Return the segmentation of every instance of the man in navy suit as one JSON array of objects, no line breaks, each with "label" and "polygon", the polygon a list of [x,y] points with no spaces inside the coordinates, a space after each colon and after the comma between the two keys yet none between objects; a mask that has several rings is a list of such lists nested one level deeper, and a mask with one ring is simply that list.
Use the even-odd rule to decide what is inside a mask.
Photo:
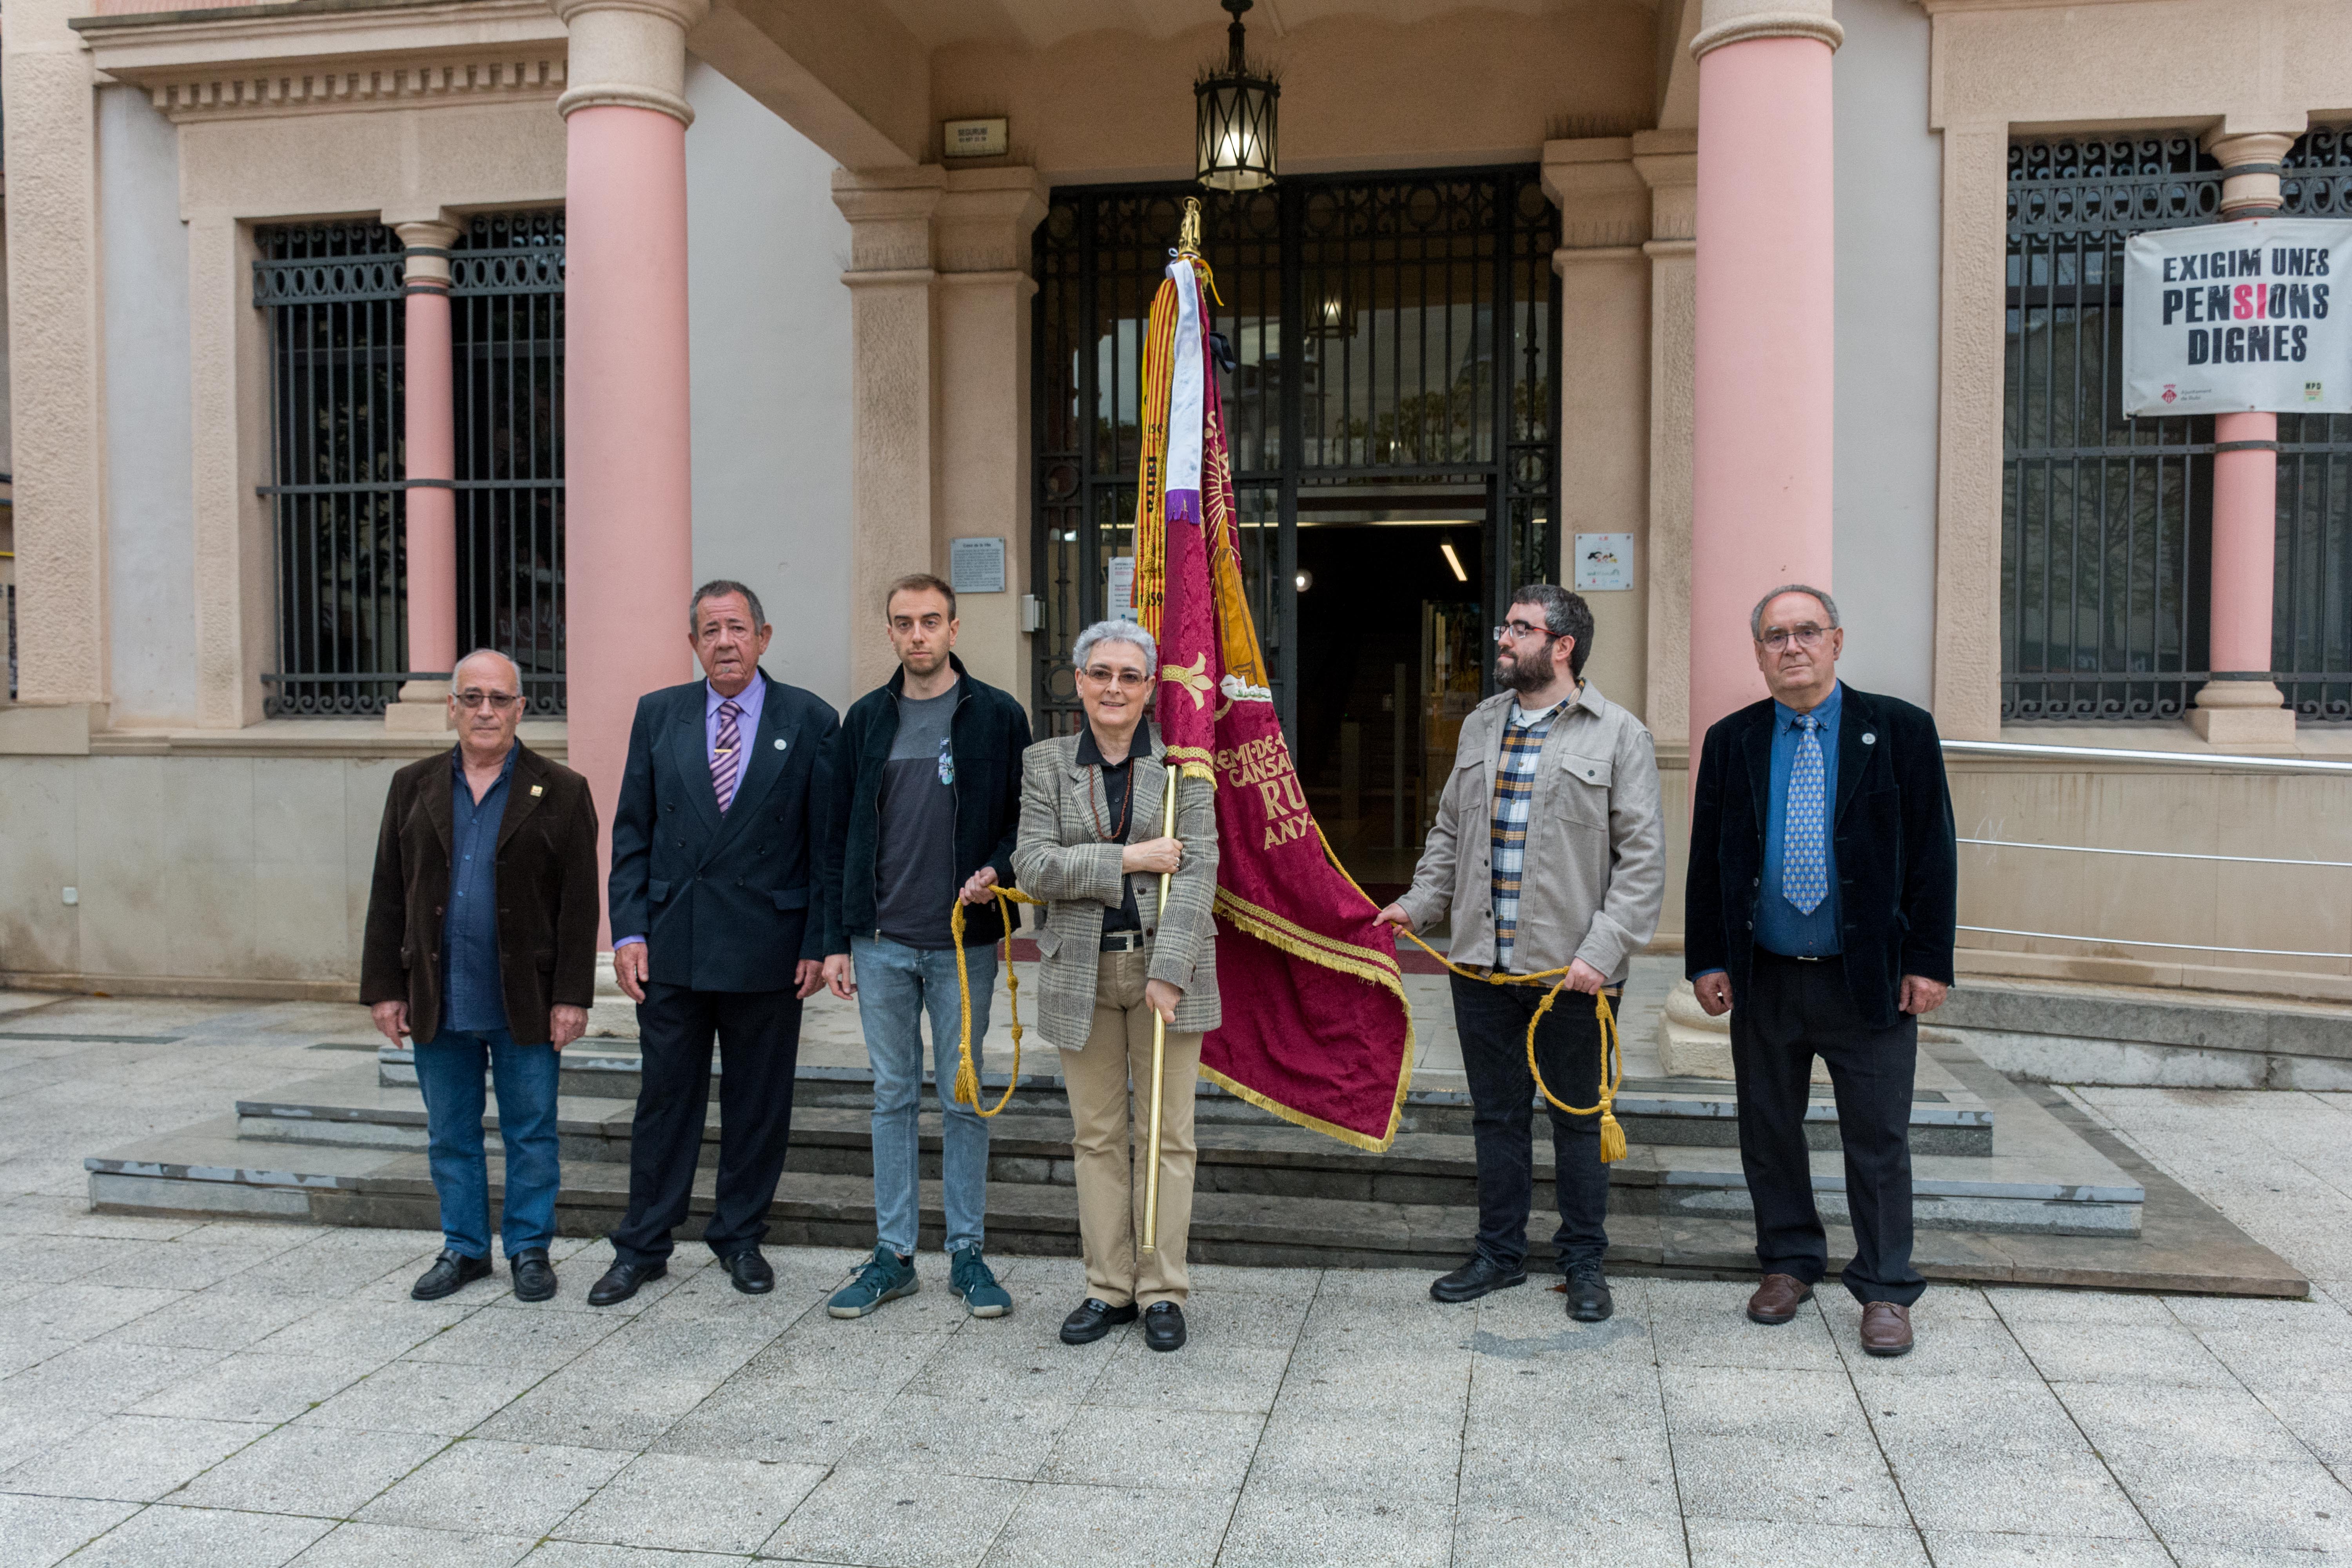
[{"label": "man in navy suit", "polygon": [[675,1228],[687,1219],[705,1124],[714,1032],[720,1050],[720,1146],[714,1209],[703,1237],[741,1292],[772,1290],[774,1273],[758,1250],[786,1154],[803,1001],[821,985],[826,927],[818,852],[831,805],[823,760],[838,727],[835,710],[810,692],[770,679],[758,667],[772,636],[756,594],[740,584],[719,579],[697,589],[689,607],[689,641],[708,679],[651,692],[638,701],[613,828],[609,905],[616,981],[637,1005],[644,1068],[632,1130],[630,1198],[626,1219],[610,1237],[616,1260],[588,1294],[591,1305],[616,1304],[665,1273]]},{"label": "man in navy suit", "polygon": [[1825,1060],[1834,1087],[1855,1253],[1842,1280],[1862,1305],[1861,1348],[1875,1356],[1903,1355],[1913,1346],[1908,1310],[1925,1288],[1911,1262],[1914,1226],[1908,1127],[1921,1016],[1942,1005],[1953,978],[1957,886],[1956,832],[1938,737],[1931,716],[1909,703],[1842,685],[1834,669],[1843,644],[1839,612],[1826,591],[1792,584],[1769,593],[1750,615],[1756,656],[1772,696],[1725,717],[1706,731],[1696,773],[1685,910],[1685,967],[1704,1012],[1731,1018],[1740,1145],[1764,1277],[1747,1310],[1759,1323],[1789,1322],[1826,1271],[1826,1237],[1815,1202],[1804,1124],[1812,1058]]}]

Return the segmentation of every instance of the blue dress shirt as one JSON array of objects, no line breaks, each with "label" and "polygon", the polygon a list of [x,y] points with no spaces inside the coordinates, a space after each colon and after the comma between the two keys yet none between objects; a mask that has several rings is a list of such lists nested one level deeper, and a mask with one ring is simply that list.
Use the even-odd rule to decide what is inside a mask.
[{"label": "blue dress shirt", "polygon": [[[749,752],[757,734],[764,702],[765,676],[755,669],[753,678],[745,689],[731,699],[740,710],[737,721],[740,742],[747,755],[736,779],[739,794],[749,770]],[[719,706],[730,700],[716,691],[706,679],[706,754],[716,753],[720,721]],[[646,941],[642,931],[615,937],[614,949]],[[705,786],[713,789],[715,801],[715,785],[706,781]]]},{"label": "blue dress shirt", "polygon": [[1794,957],[1826,956],[1842,952],[1841,900],[1833,828],[1837,794],[1838,728],[1842,705],[1842,685],[1835,685],[1814,712],[1824,768],[1824,847],[1827,859],[1827,896],[1809,913],[1800,912],[1782,892],[1783,860],[1789,785],[1801,734],[1797,726],[1798,711],[1776,700],[1770,761],[1770,791],[1765,826],[1765,845],[1755,931],[1757,944],[1773,952]]},{"label": "blue dress shirt", "polygon": [[444,998],[442,1028],[478,1033],[508,1028],[498,942],[495,855],[518,748],[510,746],[499,777],[478,803],[467,783],[462,751],[453,748],[452,865],[443,937]]}]

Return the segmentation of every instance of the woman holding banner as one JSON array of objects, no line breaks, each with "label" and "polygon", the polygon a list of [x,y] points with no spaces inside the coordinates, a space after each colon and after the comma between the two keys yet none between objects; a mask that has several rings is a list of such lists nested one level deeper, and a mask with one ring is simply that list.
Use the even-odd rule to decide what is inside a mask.
[{"label": "woman holding banner", "polygon": [[[1086,722],[1078,734],[1041,741],[1024,752],[1023,807],[1013,864],[1018,885],[1047,901],[1040,931],[1040,1032],[1059,1047],[1074,1128],[1073,1153],[1088,1295],[1062,1324],[1064,1343],[1088,1344],[1140,1315],[1148,1347],[1171,1352],[1185,1343],[1186,1256],[1195,1157],[1192,1110],[1202,1036],[1220,1026],[1213,911],[1218,853],[1213,783],[1163,766],[1164,745],[1149,721],[1158,656],[1152,635],[1132,621],[1106,620],[1086,629],[1072,653]],[[1129,1085],[1149,1099],[1156,1034],[1161,1034],[1160,1156],[1156,1184],[1138,1165],[1135,1145],[1149,1139],[1148,1113],[1130,1113]],[[1157,1185],[1157,1215],[1146,1216],[1147,1194]]]}]

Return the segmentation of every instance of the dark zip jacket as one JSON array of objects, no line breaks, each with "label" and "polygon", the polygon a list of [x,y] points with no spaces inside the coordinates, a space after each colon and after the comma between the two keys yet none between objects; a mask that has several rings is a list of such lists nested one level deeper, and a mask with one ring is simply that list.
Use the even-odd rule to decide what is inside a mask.
[{"label": "dark zip jacket", "polygon": [[[984,865],[994,868],[1000,886],[1013,886],[1012,857],[1018,831],[1022,790],[1022,758],[1032,739],[1026,713],[1010,695],[973,678],[952,653],[949,662],[960,678],[950,734],[955,761],[954,880],[959,886]],[[898,701],[906,676],[902,668],[885,684],[851,705],[833,746],[834,811],[824,872],[833,894],[825,902],[834,921],[827,938],[827,953],[847,953],[851,938],[877,936],[877,882],[881,785],[899,722]],[[967,909],[964,946],[998,942],[1005,933],[996,900]]]}]

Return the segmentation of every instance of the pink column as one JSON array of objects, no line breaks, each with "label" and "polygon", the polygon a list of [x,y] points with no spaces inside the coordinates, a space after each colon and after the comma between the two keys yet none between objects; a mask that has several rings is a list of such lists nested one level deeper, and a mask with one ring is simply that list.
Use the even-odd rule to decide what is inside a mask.
[{"label": "pink column", "polygon": [[409,488],[405,496],[405,552],[409,669],[446,676],[457,660],[454,414],[448,250],[457,235],[456,226],[442,222],[406,222],[394,226],[404,244],[405,333],[404,447]]},{"label": "pink column", "polygon": [[636,701],[646,691],[688,679],[692,667],[684,632],[692,568],[685,133],[691,113],[681,97],[685,30],[708,8],[703,0],[577,0],[556,6],[571,31],[571,88],[559,102],[567,118],[565,626],[569,764],[587,777],[604,827],[604,854]]},{"label": "pink column", "polygon": [[[2295,719],[2271,679],[2276,508],[2277,415],[2268,411],[2217,416],[2214,461],[2210,596],[2210,667],[2216,679],[2202,689],[2188,718],[2199,734],[2220,744],[2293,744]],[[2212,135],[2207,145],[2226,169],[2221,205],[2224,219],[2240,221],[2277,216],[2280,199],[2279,165],[2294,137],[2283,132]]]},{"label": "pink column", "polygon": [[1755,663],[1748,619],[1753,603],[1774,584],[1798,580],[1831,588],[1833,389],[1833,187],[1832,52],[1843,36],[1825,1],[1759,12],[1740,0],[1708,0],[1693,48],[1699,59],[1689,734],[1694,758],[1710,724],[1767,692]]}]

